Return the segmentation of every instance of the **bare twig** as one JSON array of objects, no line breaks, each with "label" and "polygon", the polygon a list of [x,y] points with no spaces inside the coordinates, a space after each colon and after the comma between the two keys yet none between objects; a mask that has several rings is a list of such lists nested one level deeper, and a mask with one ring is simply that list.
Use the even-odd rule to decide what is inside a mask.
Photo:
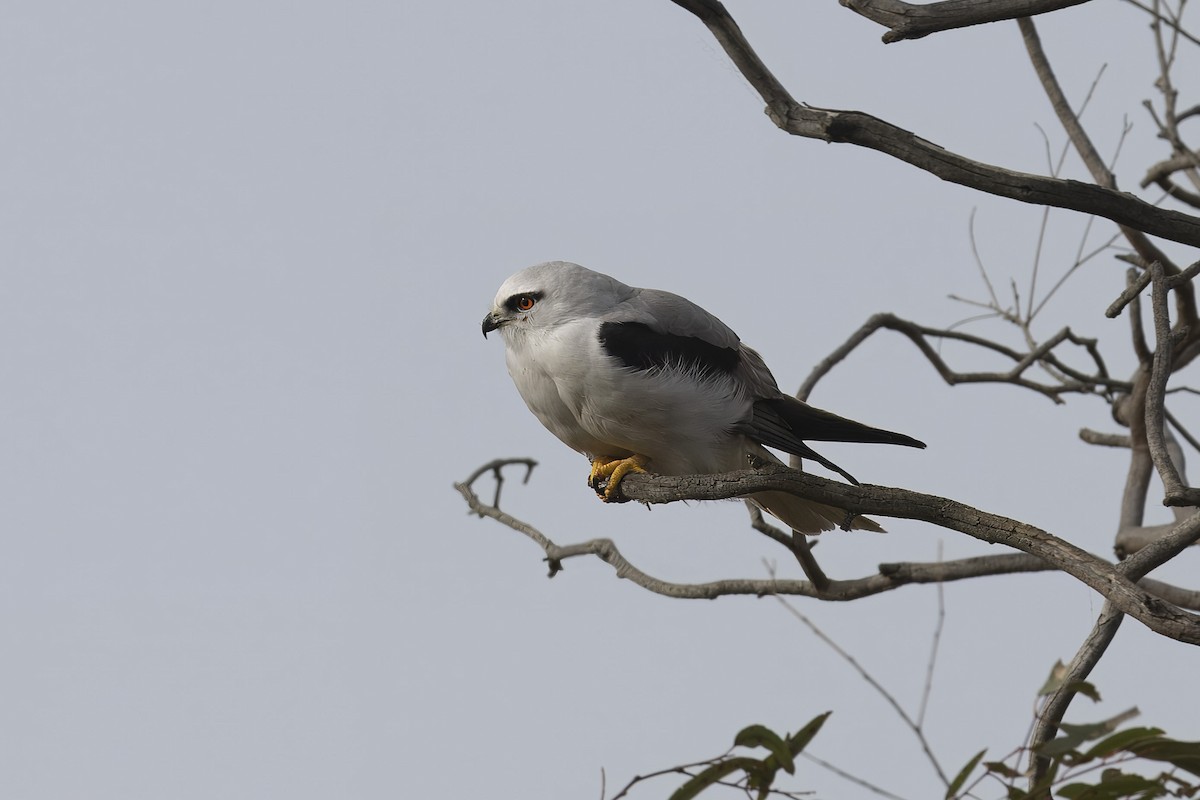
[{"label": "bare twig", "polygon": [[[914,343],[947,384],[954,385],[965,383],[1008,383],[1035,391],[1060,404],[1065,393],[1093,394],[1100,390],[1129,391],[1129,383],[1110,378],[1094,340],[1077,337],[1067,327],[1028,352],[1022,353],[987,339],[961,332],[931,328],[885,313],[873,315],[839,347],[815,366],[797,392],[797,398],[806,399],[819,380],[878,329],[887,329],[902,333]],[[929,338],[952,340],[967,343],[1001,355],[1015,363],[1007,372],[958,372],[952,369],[929,342]],[[1092,374],[1086,374],[1066,365],[1054,355],[1054,349],[1066,342],[1085,348],[1092,360],[1096,371]],[[1024,377],[1025,372],[1036,364],[1047,364],[1070,378],[1057,384],[1038,382]]]},{"label": "bare twig", "polygon": [[789,550],[793,555],[809,580],[818,592],[826,591],[831,583],[811,553],[812,545],[804,534],[793,530],[790,535],[768,523],[759,508],[747,500],[746,505],[751,518],[751,528],[767,536]]},{"label": "bare twig", "polygon": [[[1052,106],[1070,140],[1098,186],[1116,191],[1117,186],[1115,179],[1071,108],[1056,78],[1043,49],[1033,19],[1025,16],[1017,21],[1032,64]],[[1121,227],[1122,232],[1133,248],[1147,261],[1157,260],[1167,263],[1166,256],[1147,237],[1148,230],[1144,226],[1128,224],[1114,219]]]},{"label": "bare twig", "polygon": [[890,692],[884,687],[851,655],[826,634],[814,623],[784,598],[778,597],[779,601],[790,614],[807,627],[819,639],[834,651],[839,657],[853,668],[893,709],[900,718],[909,728],[917,739],[927,759],[944,786],[949,786],[949,780],[932,750],[920,724],[912,719]]},{"label": "bare twig", "polygon": [[1180,27],[1178,20],[1168,19],[1164,19],[1159,12],[1137,0],[1124,0],[1129,4],[1151,15],[1161,19],[1178,32],[1181,37],[1197,45],[1200,45],[1200,38],[1197,38]]},{"label": "bare twig", "polygon": [[1128,448],[1132,445],[1128,434],[1103,433],[1086,428],[1080,430],[1079,435],[1080,439],[1090,444],[1109,447],[1122,448]]},{"label": "bare twig", "polygon": [[815,756],[805,750],[800,753],[801,757],[848,781],[853,783],[879,796],[894,800],[904,800],[906,799],[867,781],[842,769],[831,763]]},{"label": "bare twig", "polygon": [[[937,614],[935,627],[931,642],[930,652],[927,664],[925,680],[916,721],[919,727],[923,726],[925,716],[932,691],[934,670],[936,663],[941,637],[945,622],[945,610],[944,585],[939,582],[936,586],[937,594]],[[938,561],[942,561],[942,545],[939,540],[938,547]]]}]

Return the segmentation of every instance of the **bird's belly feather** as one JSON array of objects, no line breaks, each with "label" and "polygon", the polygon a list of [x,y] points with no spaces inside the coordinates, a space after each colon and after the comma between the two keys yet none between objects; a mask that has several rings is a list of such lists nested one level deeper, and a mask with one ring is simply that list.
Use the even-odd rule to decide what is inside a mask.
[{"label": "bird's belly feather", "polygon": [[729,376],[679,368],[631,369],[602,353],[591,330],[565,325],[543,337],[514,337],[509,340],[509,370],[522,398],[545,427],[565,444],[591,458],[642,455],[650,458],[649,470],[662,474],[687,474],[720,472],[745,466],[746,439],[733,429],[752,414],[752,400]]}]

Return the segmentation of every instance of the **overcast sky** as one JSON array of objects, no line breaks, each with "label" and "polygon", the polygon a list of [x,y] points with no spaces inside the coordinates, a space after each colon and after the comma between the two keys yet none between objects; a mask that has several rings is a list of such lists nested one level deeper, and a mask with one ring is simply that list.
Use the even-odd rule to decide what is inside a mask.
[{"label": "overcast sky", "polygon": [[[0,544],[0,797],[26,800],[449,797],[596,798],[637,774],[720,753],[751,722],[791,730],[832,709],[812,752],[908,798],[941,792],[910,733],[865,683],[773,600],[669,601],[617,580],[603,563],[577,560],[549,581],[538,548],[510,529],[468,516],[451,484],[495,456],[531,456],[542,462],[528,485],[506,484],[504,506],[563,544],[608,535],[638,566],[666,580],[697,581],[799,571],[748,525],[740,503],[604,507],[584,485],[587,462],[552,438],[525,409],[505,372],[501,341],[481,339],[479,324],[503,278],[532,262],[567,258],[634,284],[673,290],[709,308],[762,353],[786,390],[876,310],[946,326],[975,313],[946,295],[984,299],[967,229],[973,208],[978,249],[997,287],[1028,286],[1041,210],[974,194],[867,151],[784,136],[699,22],[667,2],[252,2],[9,2],[0,15]],[[946,387],[908,342],[881,333],[817,387],[814,404],[926,440],[929,450],[831,445],[827,455],[865,481],[932,492],[1034,523],[1100,554],[1110,553],[1126,456],[1079,443],[1078,428],[1114,429],[1100,400],[1054,404],[1017,388]],[[747,35],[798,100],[873,113],[964,155],[1015,169],[1046,171],[1045,129],[1056,153],[1062,139],[1011,22],[884,47],[880,29],[834,3],[730,2]],[[1072,656],[1103,602],[1065,575],[981,579],[945,587],[945,627],[926,726],[948,772],[986,745],[997,758],[1024,739],[1036,692],[1055,660]],[[1085,119],[1104,154],[1115,152],[1126,114],[1133,124],[1117,170],[1126,189],[1164,152],[1139,102],[1154,95],[1155,59],[1146,18],[1129,4],[1091,3],[1039,21],[1048,52],[1073,100],[1109,65]],[[934,587],[913,587],[849,604],[796,604],[915,712],[939,605]],[[1139,705],[1145,723],[1200,739],[1194,704],[1179,702],[1177,687],[1194,685],[1195,654],[1128,621],[1094,677],[1105,702],[1076,704],[1070,717],[1088,721]],[[829,534],[816,551],[833,577],[865,576],[880,562],[959,557],[989,549],[930,526],[892,520],[889,535]],[[1101,317],[1122,286],[1123,264],[1100,257],[1052,300],[1035,332],[1047,337],[1064,324],[1100,339],[1115,375],[1130,371],[1127,324]],[[1086,219],[1054,212],[1040,261],[1044,288],[1073,260]],[[831,774],[806,765],[791,787],[839,797],[863,796]],[[1197,554],[1186,553],[1162,577],[1194,585]],[[987,366],[962,350],[946,349],[963,369]],[[996,323],[967,329],[1020,342]],[[666,797],[673,778],[634,796]]]}]

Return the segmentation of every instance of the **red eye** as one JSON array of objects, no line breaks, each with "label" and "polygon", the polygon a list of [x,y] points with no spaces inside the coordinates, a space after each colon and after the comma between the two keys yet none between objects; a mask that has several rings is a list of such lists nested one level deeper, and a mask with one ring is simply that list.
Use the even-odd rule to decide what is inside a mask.
[{"label": "red eye", "polygon": [[528,295],[524,295],[517,298],[515,302],[516,309],[523,312],[527,312],[533,308],[536,302],[534,297]]}]

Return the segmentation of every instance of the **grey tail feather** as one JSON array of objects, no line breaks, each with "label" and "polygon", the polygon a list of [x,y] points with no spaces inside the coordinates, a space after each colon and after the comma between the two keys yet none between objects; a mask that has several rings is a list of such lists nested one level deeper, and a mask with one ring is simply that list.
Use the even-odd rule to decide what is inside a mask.
[{"label": "grey tail feather", "polygon": [[760,443],[800,457],[812,460],[841,475],[854,484],[859,483],[853,476],[809,447],[804,440],[894,444],[922,448],[927,447],[924,443],[907,435],[868,426],[810,406],[789,396],[759,400],[754,405],[752,419],[741,429],[745,434]]},{"label": "grey tail feather", "polygon": [[862,530],[883,533],[885,529],[872,519],[858,515],[852,515],[847,511],[828,505],[800,498],[785,492],[773,491],[764,491],[750,496],[751,500],[763,510],[782,521],[792,529],[801,533],[812,534],[844,527],[848,521],[850,530]]}]

